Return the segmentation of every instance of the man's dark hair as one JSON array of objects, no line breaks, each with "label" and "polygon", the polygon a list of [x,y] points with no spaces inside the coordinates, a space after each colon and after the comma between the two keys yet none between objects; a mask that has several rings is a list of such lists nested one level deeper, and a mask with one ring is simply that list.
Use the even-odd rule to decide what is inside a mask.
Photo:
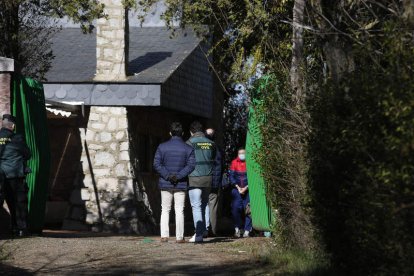
[{"label": "man's dark hair", "polygon": [[170,131],[172,136],[176,136],[181,137],[183,133],[183,128],[181,123],[179,122],[174,122],[172,123],[171,123],[170,127]]},{"label": "man's dark hair", "polygon": [[190,126],[190,131],[193,133],[199,132],[203,132],[203,125],[198,121],[194,121]]}]

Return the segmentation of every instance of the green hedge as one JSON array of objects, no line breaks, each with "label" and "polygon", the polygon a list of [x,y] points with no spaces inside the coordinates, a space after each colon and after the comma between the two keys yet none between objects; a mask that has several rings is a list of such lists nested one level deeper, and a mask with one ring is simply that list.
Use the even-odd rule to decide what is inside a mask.
[{"label": "green hedge", "polygon": [[383,44],[383,54],[375,65],[369,57],[369,48],[356,50],[356,70],[344,78],[341,83],[327,83],[310,101],[312,124],[312,133],[310,143],[310,179],[315,219],[323,239],[335,265],[355,275],[414,275],[414,70],[414,53],[411,41],[407,43],[403,36],[390,34]]}]

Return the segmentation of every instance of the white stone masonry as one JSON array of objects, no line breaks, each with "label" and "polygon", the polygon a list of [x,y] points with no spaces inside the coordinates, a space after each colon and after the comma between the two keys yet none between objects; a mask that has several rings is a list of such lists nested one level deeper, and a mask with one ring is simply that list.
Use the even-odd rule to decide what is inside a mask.
[{"label": "white stone masonry", "polygon": [[100,0],[105,6],[104,12],[106,17],[98,19],[97,24],[97,43],[96,47],[97,63],[95,80],[102,81],[121,81],[126,79],[126,71],[128,43],[127,37],[128,27],[126,24],[126,10],[120,0]]},{"label": "white stone masonry", "polygon": [[83,182],[87,190],[84,194],[88,196],[86,203],[86,222],[91,225],[101,229],[96,229],[124,233],[129,233],[136,232],[136,210],[134,192],[133,179],[130,166],[127,116],[126,107],[99,107],[93,106],[90,110],[89,120],[87,129],[80,129],[83,148],[81,160],[83,165],[83,172],[85,176]]}]

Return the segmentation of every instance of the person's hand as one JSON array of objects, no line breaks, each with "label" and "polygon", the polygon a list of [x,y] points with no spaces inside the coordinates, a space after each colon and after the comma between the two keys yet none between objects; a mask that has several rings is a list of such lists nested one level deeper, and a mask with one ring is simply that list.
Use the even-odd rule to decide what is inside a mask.
[{"label": "person's hand", "polygon": [[236,184],[236,188],[237,188],[239,193],[242,194],[242,189],[244,188],[242,188],[237,185]]},{"label": "person's hand", "polygon": [[176,175],[172,175],[168,177],[168,181],[172,183],[174,185],[176,185],[178,183],[178,179]]},{"label": "person's hand", "polygon": [[241,193],[239,194],[245,194],[247,190],[247,187],[243,187],[245,188],[240,188],[239,192]]}]

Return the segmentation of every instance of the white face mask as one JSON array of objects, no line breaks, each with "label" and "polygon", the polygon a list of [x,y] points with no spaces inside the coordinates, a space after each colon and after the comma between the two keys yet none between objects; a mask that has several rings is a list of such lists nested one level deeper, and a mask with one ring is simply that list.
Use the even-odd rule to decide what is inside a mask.
[{"label": "white face mask", "polygon": [[244,161],[245,159],[245,154],[239,154],[238,156],[240,160]]}]

